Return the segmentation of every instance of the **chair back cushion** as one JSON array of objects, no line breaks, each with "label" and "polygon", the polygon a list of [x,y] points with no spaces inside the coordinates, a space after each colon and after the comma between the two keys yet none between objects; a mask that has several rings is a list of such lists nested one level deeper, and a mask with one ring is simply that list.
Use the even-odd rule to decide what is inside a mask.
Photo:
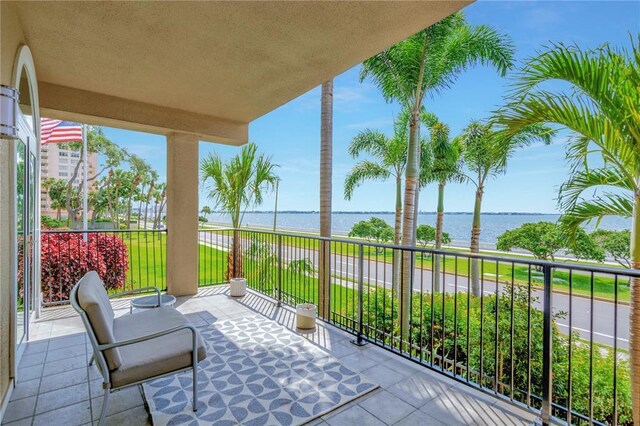
[{"label": "chair back cushion", "polygon": [[[95,271],[90,271],[78,282],[77,297],[78,304],[86,314],[93,329],[87,332],[93,332],[99,344],[107,344],[115,342],[113,331],[113,325],[115,316],[108,296],[101,279]],[[118,348],[114,348],[104,351],[105,358],[110,371],[114,371],[120,367],[122,363]]]}]

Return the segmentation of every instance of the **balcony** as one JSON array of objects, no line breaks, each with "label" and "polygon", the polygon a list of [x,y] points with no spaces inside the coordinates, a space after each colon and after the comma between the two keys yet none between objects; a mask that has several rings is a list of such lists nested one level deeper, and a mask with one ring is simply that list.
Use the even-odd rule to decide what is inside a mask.
[{"label": "balcony", "polygon": [[[525,258],[508,258],[375,244],[359,241],[250,230],[202,229],[199,233],[198,292],[195,296],[178,298],[177,307],[201,330],[219,325],[222,321],[255,318],[279,323],[340,361],[345,367],[377,384],[380,388],[320,417],[319,423],[348,424],[361,420],[374,424],[527,424],[539,418],[549,422],[608,424],[629,424],[628,304],[628,281],[639,276],[638,272],[579,264],[543,262]],[[54,415],[85,423],[100,416],[100,379],[95,367],[86,368],[89,347],[80,320],[67,305],[69,288],[57,284],[55,264],[78,265],[78,278],[89,265],[73,262],[94,244],[125,249],[112,259],[127,258],[118,282],[109,283],[112,292],[151,286],[166,288],[166,230],[133,230],[125,231],[88,232],[87,242],[83,231],[45,231],[42,237],[42,304],[46,307],[30,332],[32,337],[18,373],[19,382],[4,421],[32,419],[36,425]],[[323,250],[330,278],[329,293],[318,315],[322,318],[315,332],[303,333],[295,329],[294,305],[319,302],[319,272]],[[116,393],[109,415],[112,423],[142,424],[150,421],[142,393],[136,388]],[[405,299],[395,286],[394,264],[402,267],[410,261],[410,296]],[[250,293],[240,300],[229,297],[226,282],[229,276],[245,276]],[[129,314],[130,300],[119,299],[113,303],[118,316]],[[601,290],[608,285],[614,289],[615,303],[602,299]],[[478,288],[474,286],[471,270],[475,261],[479,267]],[[407,322],[403,322],[403,300],[410,300]]]},{"label": "balcony", "polygon": [[[379,385],[378,389],[319,418],[313,424],[343,425],[348,424],[398,424],[407,425],[430,424],[498,424],[511,425],[528,424],[536,418],[535,414],[519,409],[391,353],[373,344],[359,347],[351,343],[352,334],[323,322],[311,333],[296,332],[294,311],[288,306],[277,308],[275,300],[253,291],[239,301],[228,296],[228,286],[221,285],[203,288],[194,297],[178,297],[177,309],[186,315],[200,329],[224,320],[238,320],[259,316],[282,325],[297,333],[353,371],[360,373]],[[95,366],[87,367],[91,352],[81,320],[69,306],[46,309],[32,330],[33,338],[28,344],[18,375],[23,378],[17,386],[5,418],[6,424],[51,424],[53,418],[59,424],[86,424],[99,417],[102,397],[101,378]],[[113,394],[107,424],[145,425],[151,423],[143,395],[137,386]],[[112,303],[117,315],[129,315],[129,299],[120,299]]]}]

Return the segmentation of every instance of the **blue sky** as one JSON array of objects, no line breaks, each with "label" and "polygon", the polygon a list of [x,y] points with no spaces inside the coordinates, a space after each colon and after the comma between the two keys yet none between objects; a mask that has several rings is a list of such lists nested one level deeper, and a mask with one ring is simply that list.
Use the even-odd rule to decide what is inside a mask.
[{"label": "blue sky", "polygon": [[[574,43],[584,48],[596,47],[605,42],[626,47],[630,45],[629,33],[636,35],[640,29],[640,1],[479,1],[463,9],[472,24],[488,24],[511,36],[517,50],[516,57],[519,61],[532,56],[548,42]],[[281,178],[279,202],[279,210],[318,210],[319,200],[320,89],[318,87],[251,123],[249,131],[250,141],[257,143],[261,151],[273,157],[273,161],[281,166],[277,172]],[[355,162],[347,153],[347,145],[359,131],[369,128],[392,134],[393,119],[400,109],[397,104],[387,104],[371,82],[359,83],[359,65],[334,78],[334,134],[333,211],[365,211],[392,210],[394,206],[394,186],[391,181],[368,183],[358,188],[350,201],[344,201],[343,194],[344,178]],[[508,172],[487,184],[483,205],[484,212],[556,212],[557,187],[567,178],[567,168],[564,159],[566,133],[560,133],[551,146],[535,145],[517,152],[508,165]],[[425,102],[426,108],[450,126],[452,136],[456,135],[473,119],[483,119],[499,106],[510,81],[487,68],[477,67],[462,75],[451,89]],[[166,175],[165,137],[156,135],[105,128],[106,135],[119,144],[148,160],[164,179]],[[463,184],[449,184],[445,195],[446,211],[468,212],[472,210],[474,187]],[[240,148],[208,143],[200,143],[200,157],[216,151],[225,158],[233,156]],[[421,192],[420,211],[434,211],[436,206],[435,187],[429,187]],[[268,196],[259,210],[273,209],[273,196]],[[206,198],[206,190],[200,188],[200,205],[212,205]]]}]

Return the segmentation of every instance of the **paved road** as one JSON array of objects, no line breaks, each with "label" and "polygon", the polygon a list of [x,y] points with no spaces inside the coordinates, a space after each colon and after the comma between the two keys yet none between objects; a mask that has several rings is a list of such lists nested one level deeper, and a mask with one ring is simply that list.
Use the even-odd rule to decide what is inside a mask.
[{"label": "paved road", "polygon": [[[577,332],[584,339],[612,346],[616,335],[618,348],[627,349],[629,342],[629,306],[618,304],[617,309],[614,303],[602,301],[576,296],[570,297],[565,294],[554,292],[553,299],[553,313],[566,312],[565,317],[557,319],[556,323],[562,333],[568,333],[570,321],[573,332]],[[378,285],[390,288],[392,284],[392,268],[390,263],[364,258],[363,277],[365,285]],[[357,281],[358,275],[357,258],[351,256],[331,255],[331,272],[336,276]],[[308,258],[316,265],[318,264],[318,252],[314,249],[283,246],[283,256],[286,261]],[[469,280],[466,276],[445,274],[445,291],[452,294],[456,291],[466,293],[469,288]],[[432,271],[415,268],[414,273],[413,291],[432,291]],[[209,232],[201,232],[201,241],[225,249],[228,245],[228,238]],[[483,290],[486,295],[495,295],[496,291],[495,276],[485,276]],[[542,310],[543,290],[532,290],[532,297],[537,300],[532,304]],[[498,291],[503,292],[506,288],[505,284],[498,283]],[[614,321],[617,315],[617,325]]]}]

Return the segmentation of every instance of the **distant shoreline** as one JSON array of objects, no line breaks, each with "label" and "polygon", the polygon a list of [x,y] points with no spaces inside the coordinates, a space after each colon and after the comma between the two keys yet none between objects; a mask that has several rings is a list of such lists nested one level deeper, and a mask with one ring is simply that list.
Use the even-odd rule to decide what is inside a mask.
[{"label": "distant shoreline", "polygon": [[[482,212],[481,215],[502,215],[525,216],[537,216],[560,215],[560,213],[545,213],[523,212]],[[332,214],[395,214],[395,211],[333,211]],[[308,211],[286,210],[279,210],[277,214],[319,214],[319,211]],[[444,215],[473,215],[473,212],[455,212],[447,211]],[[274,211],[259,210],[261,211],[247,211],[246,214],[273,214]],[[419,214],[436,214],[436,211],[420,211]],[[211,214],[225,214],[225,212],[215,211]]]}]

